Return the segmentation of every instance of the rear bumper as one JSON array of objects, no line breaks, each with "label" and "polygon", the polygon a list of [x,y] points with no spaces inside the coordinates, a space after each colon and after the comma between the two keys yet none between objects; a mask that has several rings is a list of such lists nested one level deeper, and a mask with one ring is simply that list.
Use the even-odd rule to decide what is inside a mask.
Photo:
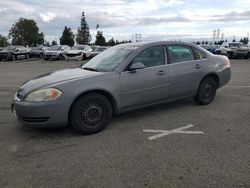
[{"label": "rear bumper", "polygon": [[232,68],[228,67],[226,68],[219,73],[220,84],[219,87],[221,87],[229,82],[231,78],[231,69]]},{"label": "rear bumper", "polygon": [[60,127],[67,126],[68,122],[68,118],[69,106],[65,100],[56,101],[44,102],[30,102],[18,101],[14,98],[11,106],[12,112],[21,123],[26,125],[30,125],[36,127]]}]

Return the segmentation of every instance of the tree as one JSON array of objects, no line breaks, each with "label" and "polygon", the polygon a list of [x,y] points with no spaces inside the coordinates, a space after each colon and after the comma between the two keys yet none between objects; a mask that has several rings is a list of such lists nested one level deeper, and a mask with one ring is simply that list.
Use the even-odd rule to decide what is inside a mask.
[{"label": "tree", "polygon": [[70,27],[65,26],[64,30],[60,39],[60,44],[63,45],[73,46],[75,42],[74,40],[74,36],[73,32],[72,32]]},{"label": "tree", "polygon": [[198,41],[195,43],[198,45],[200,45],[200,42]]},{"label": "tree", "polygon": [[106,44],[106,40],[103,36],[102,32],[101,31],[97,31],[96,39],[95,43],[96,45],[105,46]]},{"label": "tree", "polygon": [[86,21],[85,15],[83,11],[82,14],[80,26],[78,29],[78,32],[76,36],[76,40],[78,44],[89,44],[91,40],[91,37],[88,24]]},{"label": "tree", "polygon": [[108,46],[114,46],[115,45],[115,41],[114,38],[111,38],[107,43]]},{"label": "tree", "polygon": [[232,41],[232,42],[236,42],[235,37]]},{"label": "tree", "polygon": [[0,47],[4,47],[7,46],[8,42],[7,41],[7,37],[5,37],[1,35],[0,36]]},{"label": "tree", "polygon": [[39,29],[35,21],[31,19],[29,19],[19,18],[19,19],[16,23],[12,25],[12,27],[9,32],[9,37],[12,37],[12,44],[17,45],[21,45],[25,46],[27,45],[31,46],[35,46],[38,44],[43,44],[44,38],[44,37],[43,33],[39,33]]},{"label": "tree", "polygon": [[57,43],[54,39],[51,44],[52,45],[57,45]]},{"label": "tree", "polygon": [[247,44],[248,44],[249,40],[248,37],[244,37],[242,41],[242,43]]}]

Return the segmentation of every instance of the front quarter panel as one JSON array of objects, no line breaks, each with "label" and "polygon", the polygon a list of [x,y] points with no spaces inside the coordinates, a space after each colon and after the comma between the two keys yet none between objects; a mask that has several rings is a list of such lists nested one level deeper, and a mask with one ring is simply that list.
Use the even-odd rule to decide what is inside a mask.
[{"label": "front quarter panel", "polygon": [[67,104],[68,110],[74,101],[76,98],[85,93],[88,92],[99,90],[100,91],[104,91],[108,93],[112,96],[116,103],[116,108],[120,108],[120,92],[119,75],[115,72],[111,72],[109,73],[105,73],[92,77],[85,78],[81,78],[74,80],[66,81],[52,85],[49,87],[54,87],[60,89],[63,93],[61,97],[61,99],[67,101]]}]

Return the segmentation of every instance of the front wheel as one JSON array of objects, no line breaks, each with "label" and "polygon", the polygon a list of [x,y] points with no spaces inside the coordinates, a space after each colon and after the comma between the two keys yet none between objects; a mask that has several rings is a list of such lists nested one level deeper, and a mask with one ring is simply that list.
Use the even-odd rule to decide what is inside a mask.
[{"label": "front wheel", "polygon": [[13,53],[10,57],[11,61],[15,61],[17,58]]},{"label": "front wheel", "polygon": [[232,57],[232,53],[228,52],[227,53],[228,60],[229,59],[233,58]]},{"label": "front wheel", "polygon": [[245,59],[248,59],[250,57],[250,53],[249,53],[245,55]]},{"label": "front wheel", "polygon": [[105,128],[109,123],[111,119],[112,115],[112,108],[110,103],[108,99],[102,95],[96,94],[92,93],[94,94],[88,94],[84,95],[75,101],[71,109],[69,120],[72,126],[77,132],[85,134],[91,134],[99,132]]},{"label": "front wheel", "polygon": [[61,54],[60,54],[58,59],[60,60],[64,60],[64,56]]},{"label": "front wheel", "polygon": [[212,102],[216,94],[217,84],[215,80],[212,78],[208,77],[204,79],[203,79],[199,86],[196,96],[194,97],[194,101],[199,104],[202,105],[206,105]]}]

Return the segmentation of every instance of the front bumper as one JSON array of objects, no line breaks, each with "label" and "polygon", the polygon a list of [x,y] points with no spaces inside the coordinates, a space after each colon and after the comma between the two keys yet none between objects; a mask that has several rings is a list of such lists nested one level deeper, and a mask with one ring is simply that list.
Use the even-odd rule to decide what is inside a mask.
[{"label": "front bumper", "polygon": [[67,54],[65,57],[66,60],[82,60],[83,58],[83,54],[79,55],[80,54]]},{"label": "front bumper", "polygon": [[47,59],[58,59],[59,58],[59,54],[44,54],[44,58]]},{"label": "front bumper", "polygon": [[26,125],[30,125],[36,127],[60,127],[67,126],[68,122],[68,114],[70,106],[65,100],[60,100],[44,102],[32,102],[18,101],[16,97],[14,97],[11,106],[12,112],[21,123]]}]

